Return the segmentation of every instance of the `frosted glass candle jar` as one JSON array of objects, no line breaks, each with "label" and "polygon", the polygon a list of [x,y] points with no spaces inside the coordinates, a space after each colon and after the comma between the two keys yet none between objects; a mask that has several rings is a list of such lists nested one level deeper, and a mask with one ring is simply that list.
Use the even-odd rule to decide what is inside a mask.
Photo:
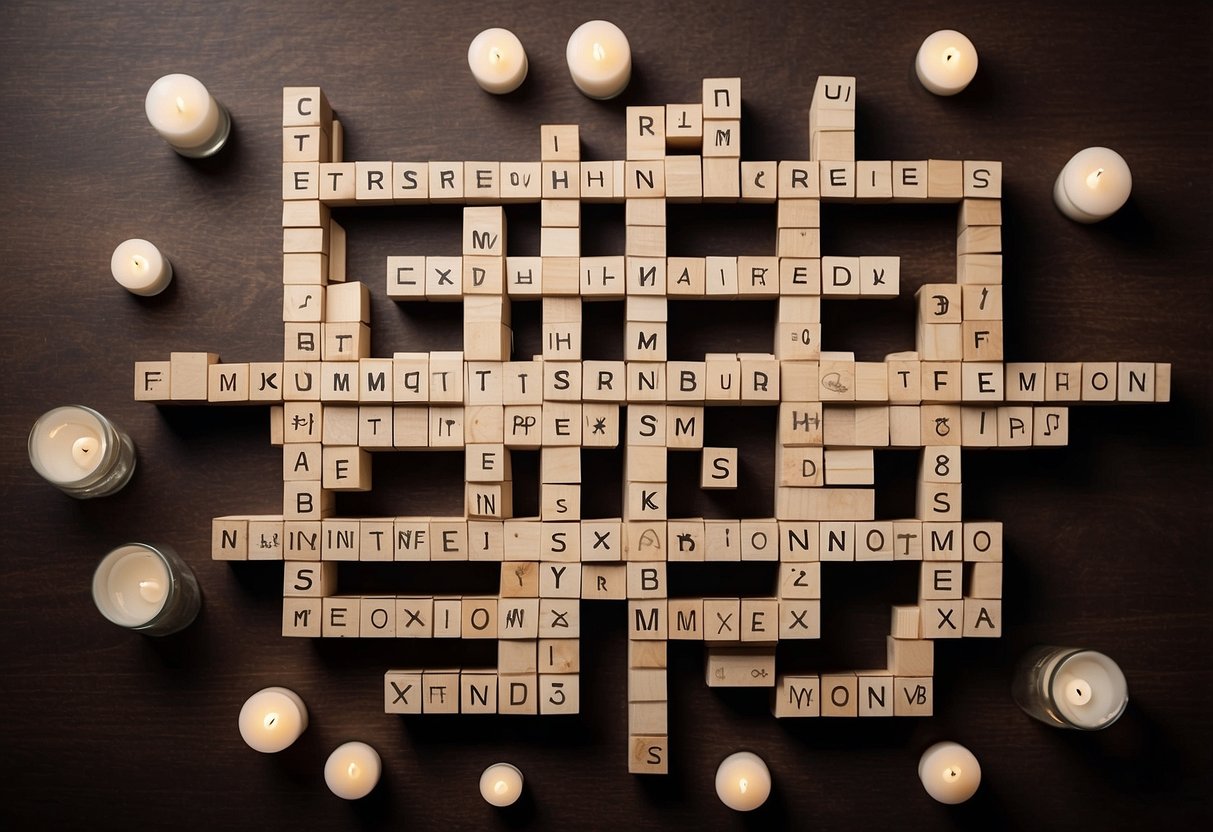
[{"label": "frosted glass candle jar", "polygon": [[201,598],[196,578],[182,559],[171,548],[137,543],[128,543],[113,550],[102,559],[94,574],[92,586],[93,599],[100,612],[113,623],[146,635],[164,636],[179,631],[193,622],[200,608]]},{"label": "frosted glass candle jar", "polygon": [[39,475],[69,495],[81,499],[106,496],[115,493],[126,485],[134,471],[136,460],[134,447],[130,437],[107,418],[88,407],[72,405],[55,408],[42,415],[35,423],[28,438],[28,451],[31,464]]},{"label": "frosted glass candle jar", "polygon": [[1013,680],[1012,694],[1017,705],[1029,715],[1051,726],[1084,730],[1098,730],[1110,726],[1123,714],[1128,702],[1127,682],[1118,665],[1108,656],[1092,650],[1068,647],[1042,646],[1028,652],[1018,664]]},{"label": "frosted glass candle jar", "polygon": [[217,102],[202,83],[191,76],[183,74],[171,74],[160,78],[150,88],[145,99],[145,112],[150,123],[160,136],[180,155],[192,158],[208,157],[221,149],[230,134],[230,117],[226,109]]},{"label": "frosted glass candle jar", "polygon": [[630,45],[625,34],[615,24],[602,20],[591,20],[578,27],[571,36],[566,47],[566,58],[572,79],[580,91],[588,97],[603,100],[616,97],[624,90],[630,80],[631,68],[631,58]]}]

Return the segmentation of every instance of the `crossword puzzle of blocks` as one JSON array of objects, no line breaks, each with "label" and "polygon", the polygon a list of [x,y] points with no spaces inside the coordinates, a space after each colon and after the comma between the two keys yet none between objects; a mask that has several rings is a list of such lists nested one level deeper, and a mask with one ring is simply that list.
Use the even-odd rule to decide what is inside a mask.
[{"label": "crossword puzzle of blocks", "polygon": [[[542,125],[538,162],[345,162],[341,127],[319,87],[283,89],[283,358],[278,362],[222,363],[211,353],[173,353],[168,361],[136,362],[134,398],[153,402],[266,404],[271,410],[272,441],[283,448],[282,514],[217,517],[211,526],[214,559],[284,561],[283,636],[496,639],[497,668],[398,668],[384,674],[386,713],[568,714],[579,711],[579,614],[582,601],[627,600],[630,772],[668,772],[667,642],[704,641],[707,685],[769,687],[776,717],[924,716],[933,713],[933,639],[1001,635],[1002,524],[964,518],[960,449],[1059,446],[1068,443],[1068,404],[1091,402],[1164,402],[1170,396],[1170,364],[1142,362],[1007,363],[1002,351],[1001,163],[988,161],[856,161],[854,77],[819,77],[808,113],[809,161],[741,161],[741,78],[705,79],[701,103],[627,108],[626,160],[582,161],[577,125]],[[959,204],[955,280],[918,290],[916,349],[873,362],[821,349],[821,298],[888,299],[901,291],[899,257],[823,254],[820,243],[822,201],[950,202]],[[463,256],[392,255],[385,262],[385,294],[396,303],[462,301],[464,349],[372,357],[368,283],[346,279],[346,232],[330,217],[331,206],[463,202]],[[884,668],[793,676],[776,668],[777,641],[820,638],[821,562],[919,561],[919,603],[893,607]],[[738,488],[738,448],[704,446],[705,407],[745,405],[777,409],[774,501],[768,518],[724,520],[667,516],[668,453],[699,453],[702,489]],[[370,490],[375,454],[425,448],[465,452],[464,514],[456,517],[340,517],[334,512],[337,492]],[[667,360],[668,299],[777,300],[769,354],[707,354],[695,361]],[[771,203],[777,230],[777,251],[726,257],[666,256],[667,202]],[[487,561],[500,563],[500,590],[492,596],[367,597],[338,594],[339,562]],[[778,573],[766,597],[670,598],[667,562],[769,561]],[[915,518],[876,518],[873,453],[880,448],[921,448]],[[582,448],[612,448],[624,446],[622,517],[581,519]],[[624,361],[582,361],[583,303],[625,300]],[[626,203],[626,247],[619,256],[580,257],[581,202]],[[511,452],[540,452],[540,516],[513,517]],[[540,257],[509,255],[505,204],[541,204]],[[542,303],[542,356],[513,356],[510,307],[514,299]]]}]

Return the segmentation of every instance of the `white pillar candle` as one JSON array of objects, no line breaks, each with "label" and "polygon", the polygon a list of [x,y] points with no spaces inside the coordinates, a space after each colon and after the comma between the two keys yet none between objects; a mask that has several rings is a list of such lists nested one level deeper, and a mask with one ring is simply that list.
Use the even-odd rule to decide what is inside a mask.
[{"label": "white pillar candle", "polygon": [[1075,727],[1088,730],[1106,727],[1120,717],[1128,701],[1127,682],[1119,666],[1109,657],[1096,651],[1086,650],[1071,655],[1059,664],[1051,682],[1053,704],[1062,717]]},{"label": "white pillar candle", "polygon": [[184,156],[196,158],[209,156],[221,149],[230,132],[230,118],[228,113],[210,94],[203,84],[191,76],[183,74],[171,74],[160,78],[150,87],[145,99],[145,111],[150,124],[174,150]]},{"label": "white pillar candle", "polygon": [[917,76],[924,87],[936,95],[945,96],[955,95],[965,89],[973,79],[978,67],[978,56],[972,42],[963,34],[954,30],[941,30],[930,35],[923,42],[917,54],[915,65]]},{"label": "white pillar candle", "polygon": [[371,746],[361,742],[348,742],[336,748],[330,755],[324,769],[326,783],[331,791],[339,797],[349,800],[361,799],[371,792],[378,782],[381,772],[381,758]]},{"label": "white pillar candle", "polygon": [[301,698],[291,690],[281,687],[268,687],[252,695],[241,708],[238,722],[240,733],[245,743],[255,750],[264,753],[277,753],[292,745],[308,726],[308,712]]},{"label": "white pillar candle", "polygon": [[71,496],[85,498],[109,495],[122,488],[129,480],[135,465],[134,447],[129,437],[101,414],[87,407],[71,405],[55,408],[42,415],[33,426],[28,441],[28,453],[32,465],[38,474]]},{"label": "white pillar candle", "polygon": [[969,800],[975,793],[980,785],[981,775],[980,765],[975,757],[968,749],[954,742],[940,742],[927,749],[921,757],[918,772],[924,788],[930,796],[941,803],[956,804]]},{"label": "white pillar candle", "polygon": [[726,806],[737,811],[751,811],[763,805],[769,796],[771,789],[771,776],[765,762],[758,756],[750,752],[737,752],[726,758],[720,765],[716,773],[715,786],[719,798]]},{"label": "white pillar candle", "polygon": [[517,89],[525,79],[528,71],[527,55],[519,39],[510,31],[500,28],[491,28],[483,31],[474,38],[468,49],[468,63],[476,82],[487,92],[495,94],[505,94]]},{"label": "white pillar candle", "polygon": [[1121,208],[1129,197],[1132,186],[1132,177],[1128,165],[1120,154],[1106,147],[1090,147],[1079,152],[1064,166],[1055,183],[1054,200],[1058,208],[1069,218],[1079,222],[1092,223],[1106,218]]},{"label": "white pillar candle", "polygon": [[480,792],[484,800],[495,807],[505,807],[514,804],[521,796],[524,780],[522,774],[518,768],[508,763],[497,763],[486,768],[481,777],[479,784]]},{"label": "white pillar candle", "polygon": [[629,42],[623,32],[615,24],[601,20],[592,20],[581,25],[572,34],[567,44],[566,57],[570,73],[575,84],[582,93],[591,98],[603,100],[616,97],[626,88],[631,76],[631,54]]},{"label": "white pillar candle", "polygon": [[124,241],[116,247],[111,258],[111,272],[115,280],[134,295],[151,296],[161,293],[170,284],[173,274],[171,264],[156,246],[145,240],[136,238]]},{"label": "white pillar candle", "polygon": [[166,635],[182,629],[194,620],[200,606],[200,595],[194,575],[176,553],[167,547],[155,547],[139,543],[129,543],[114,549],[103,558],[94,573],[92,585],[93,600],[100,612],[112,623],[150,635]]}]

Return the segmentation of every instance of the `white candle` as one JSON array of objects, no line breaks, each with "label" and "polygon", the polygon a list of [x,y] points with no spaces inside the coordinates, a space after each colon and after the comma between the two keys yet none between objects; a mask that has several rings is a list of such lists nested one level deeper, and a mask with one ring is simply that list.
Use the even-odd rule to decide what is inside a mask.
[{"label": "white candle", "polygon": [[491,28],[483,31],[474,38],[468,49],[468,63],[476,81],[485,91],[495,94],[505,94],[517,89],[525,79],[528,71],[527,55],[519,39],[510,31],[499,28]]},{"label": "white candle", "polygon": [[1074,726],[1083,729],[1095,729],[1106,727],[1120,717],[1128,701],[1127,682],[1119,666],[1109,657],[1099,652],[1087,650],[1072,655],[1058,667],[1052,682],[1052,696],[1057,712]]},{"label": "white candle", "polygon": [[244,741],[254,750],[265,753],[278,753],[293,744],[308,726],[308,712],[301,698],[291,690],[280,687],[269,687],[256,692],[242,705],[238,722],[240,733]]},{"label": "white candle", "polygon": [[771,788],[771,777],[765,762],[758,756],[750,752],[737,752],[726,758],[719,766],[715,780],[715,786],[719,798],[726,806],[737,811],[751,811],[763,805],[769,796]]},{"label": "white candle", "polygon": [[479,781],[480,792],[485,801],[494,806],[505,807],[514,804],[521,796],[524,779],[519,769],[508,763],[497,763],[485,769]]},{"label": "white candle", "polygon": [[222,147],[230,132],[230,118],[227,112],[210,94],[203,84],[191,76],[183,74],[171,74],[160,78],[150,87],[145,100],[145,112],[151,125],[180,155],[197,158],[212,155]]},{"label": "white candle", "polygon": [[923,86],[936,95],[947,96],[957,94],[967,87],[974,77],[978,67],[978,56],[972,42],[963,34],[954,30],[940,30],[928,36],[921,46],[917,54],[915,65],[917,75]]},{"label": "white candle", "polygon": [[32,427],[28,440],[28,453],[32,466],[39,475],[69,495],[81,499],[105,496],[123,488],[133,473],[136,461],[134,447],[129,437],[111,421],[90,408],[73,405],[57,407],[43,414]]},{"label": "white candle", "polygon": [[603,100],[613,98],[621,93],[629,82],[631,73],[631,54],[629,42],[619,27],[607,21],[593,20],[583,24],[574,31],[567,44],[566,57],[570,73],[575,84],[582,93],[591,98]]},{"label": "white candle", "polygon": [[361,742],[347,742],[334,750],[327,760],[324,771],[327,785],[334,794],[344,799],[353,800],[364,798],[374,788],[380,778],[381,768],[381,760],[377,752],[370,746]]},{"label": "white candle", "polygon": [[143,296],[152,296],[160,293],[170,284],[173,274],[171,264],[155,245],[145,240],[136,238],[124,241],[116,247],[111,258],[111,271],[114,279],[131,293]]},{"label": "white candle", "polygon": [[977,759],[968,749],[954,742],[940,742],[927,749],[921,757],[918,772],[924,788],[930,796],[941,803],[956,804],[969,800],[975,793],[980,785],[981,769]]},{"label": "white candle", "polygon": [[1128,165],[1120,154],[1106,147],[1090,147],[1079,152],[1064,166],[1055,183],[1054,200],[1058,208],[1069,218],[1079,222],[1092,223],[1106,218],[1121,208],[1129,197],[1132,186],[1132,177]]}]

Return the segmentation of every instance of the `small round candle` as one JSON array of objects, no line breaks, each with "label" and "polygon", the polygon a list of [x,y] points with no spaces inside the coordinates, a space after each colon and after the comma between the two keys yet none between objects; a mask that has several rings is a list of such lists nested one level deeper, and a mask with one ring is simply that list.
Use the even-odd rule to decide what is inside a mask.
[{"label": "small round candle", "polygon": [[241,708],[238,722],[240,733],[244,741],[254,750],[265,753],[277,753],[292,745],[308,726],[308,712],[301,698],[291,690],[281,687],[268,687],[252,695]]},{"label": "small round candle", "polygon": [[1088,730],[1106,727],[1121,716],[1128,702],[1127,682],[1119,666],[1109,657],[1096,651],[1086,650],[1074,654],[1061,663],[1054,674],[1051,687],[1054,705],[1061,716],[1075,727]]},{"label": "small round candle", "polygon": [[969,800],[978,789],[981,779],[981,768],[976,758],[968,749],[954,742],[940,742],[927,749],[921,757],[918,772],[924,788],[930,796],[941,803],[956,804]]},{"label": "small round candle", "polygon": [[483,31],[474,38],[468,49],[468,63],[476,82],[487,92],[495,94],[505,94],[517,89],[526,78],[528,70],[527,55],[519,39],[510,31],[500,28],[491,28]]},{"label": "small round candle", "polygon": [[1054,200],[1058,208],[1070,219],[1084,223],[1092,223],[1104,219],[1119,210],[1126,202],[1131,192],[1132,178],[1128,165],[1120,154],[1106,147],[1090,147],[1079,152],[1064,166],[1055,183]]},{"label": "small round candle", "polygon": [[357,741],[345,743],[337,748],[330,754],[324,769],[325,779],[329,789],[337,796],[347,800],[361,799],[370,793],[378,782],[381,774],[381,760],[379,754],[370,745]]},{"label": "small round candle", "polygon": [[518,768],[508,763],[497,763],[486,768],[481,777],[479,783],[480,793],[484,800],[495,807],[505,807],[514,804],[521,796],[524,780],[523,776]]},{"label": "small round candle", "polygon": [[751,811],[763,805],[769,796],[771,789],[771,778],[768,767],[761,758],[750,752],[737,752],[726,758],[720,765],[716,773],[715,786],[719,799],[728,807],[737,811]]},{"label": "small round candle", "polygon": [[28,439],[28,453],[32,465],[38,474],[67,494],[81,499],[108,495],[120,490],[129,480],[135,468],[135,451],[130,438],[108,419],[90,408],[73,405],[55,408],[42,415],[34,424]]},{"label": "small round candle", "polygon": [[194,620],[200,607],[200,595],[194,575],[176,553],[167,547],[136,543],[129,543],[114,549],[104,557],[93,574],[92,594],[95,605],[105,618],[118,625],[147,635],[162,636],[181,630]]},{"label": "small round candle", "polygon": [[136,238],[124,241],[115,248],[111,258],[111,272],[115,280],[133,294],[144,296],[154,296],[165,290],[171,281],[173,274],[171,264],[156,246],[145,240]]},{"label": "small round candle", "polygon": [[939,96],[955,95],[965,89],[973,79],[978,67],[978,56],[972,42],[963,34],[954,30],[940,30],[928,36],[918,51],[915,64],[916,73],[920,81],[927,90]]},{"label": "small round candle", "polygon": [[230,132],[230,118],[228,113],[210,94],[202,83],[191,76],[183,74],[170,74],[160,78],[150,88],[145,99],[145,111],[150,124],[170,146],[181,155],[194,158],[206,157],[218,152],[226,141]]},{"label": "small round candle", "polygon": [[581,25],[572,34],[567,44],[566,57],[572,79],[580,91],[588,97],[603,100],[616,97],[626,88],[631,76],[631,50],[626,36],[615,24],[601,20],[592,20]]}]

